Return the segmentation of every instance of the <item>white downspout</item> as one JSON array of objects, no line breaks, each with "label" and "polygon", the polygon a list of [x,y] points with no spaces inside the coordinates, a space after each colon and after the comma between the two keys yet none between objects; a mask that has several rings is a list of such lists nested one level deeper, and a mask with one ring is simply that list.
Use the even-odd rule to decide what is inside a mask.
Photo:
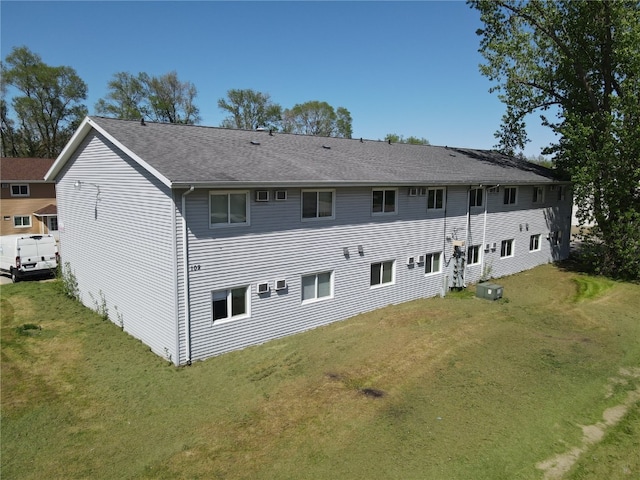
[{"label": "white downspout", "polygon": [[488,192],[487,188],[483,187],[484,211],[483,236],[482,238],[481,251],[482,260],[481,265],[481,279],[483,279],[485,270],[486,238],[487,215],[488,199]]},{"label": "white downspout", "polygon": [[186,361],[187,365],[191,365],[191,349],[190,326],[190,311],[189,288],[189,267],[188,244],[188,233],[186,215],[186,196],[193,192],[195,187],[192,185],[188,190],[182,194],[182,236],[183,258],[183,272],[184,282],[183,289],[185,312],[185,328],[186,350]]}]

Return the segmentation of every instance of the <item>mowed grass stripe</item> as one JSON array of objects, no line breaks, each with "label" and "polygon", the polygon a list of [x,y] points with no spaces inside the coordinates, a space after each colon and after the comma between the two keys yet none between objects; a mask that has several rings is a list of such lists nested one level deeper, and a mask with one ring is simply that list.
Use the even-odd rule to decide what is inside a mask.
[{"label": "mowed grass stripe", "polygon": [[[505,288],[505,299],[495,302],[474,298],[472,289],[447,296],[396,305],[298,335],[221,356],[183,368],[175,368],[109,322],[60,295],[56,283],[27,283],[2,286],[2,473],[7,478],[40,478],[44,470],[50,478],[327,478],[386,478],[485,479],[543,478],[536,464],[581,443],[581,425],[597,424],[606,408],[619,404],[640,382],[632,377],[613,386],[609,380],[622,368],[640,367],[640,286],[613,282],[592,295],[580,296],[579,281],[602,282],[549,265],[499,280]],[[26,323],[41,326],[25,335],[18,332]],[[623,467],[638,475],[638,462]],[[623,469],[613,460],[610,468]],[[637,404],[628,415],[637,415]]]}]

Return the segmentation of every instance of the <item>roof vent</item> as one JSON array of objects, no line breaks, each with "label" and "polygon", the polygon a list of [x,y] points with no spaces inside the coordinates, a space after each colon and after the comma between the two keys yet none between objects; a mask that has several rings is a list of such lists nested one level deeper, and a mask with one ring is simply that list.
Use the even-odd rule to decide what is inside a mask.
[{"label": "roof vent", "polygon": [[249,142],[253,145],[260,145],[260,142],[254,141]]},{"label": "roof vent", "polygon": [[146,124],[143,117],[140,120],[140,125],[142,126],[146,126]]},{"label": "roof vent", "polygon": [[326,145],[322,145],[322,148],[327,149],[331,149],[331,146]]}]

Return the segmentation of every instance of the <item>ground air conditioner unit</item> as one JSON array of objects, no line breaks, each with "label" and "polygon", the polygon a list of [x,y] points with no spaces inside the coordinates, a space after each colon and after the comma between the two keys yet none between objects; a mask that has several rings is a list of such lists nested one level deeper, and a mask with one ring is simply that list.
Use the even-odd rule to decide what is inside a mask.
[{"label": "ground air conditioner unit", "polygon": [[419,189],[411,187],[413,188],[409,188],[408,193],[409,196],[417,196],[418,192],[418,190]]},{"label": "ground air conditioner unit", "polygon": [[279,190],[275,191],[275,200],[280,201],[288,200],[287,199],[287,191],[285,190]]},{"label": "ground air conditioner unit", "polygon": [[285,279],[275,280],[275,289],[276,291],[283,290],[287,288],[287,284]]},{"label": "ground air conditioner unit", "polygon": [[267,190],[257,190],[255,193],[255,200],[258,202],[265,202],[269,201],[269,191]]},{"label": "ground air conditioner unit", "polygon": [[257,286],[257,293],[259,294],[263,294],[268,293],[270,289],[269,284],[269,283],[264,282],[266,283],[259,283]]},{"label": "ground air conditioner unit", "polygon": [[495,300],[502,298],[503,294],[503,287],[499,285],[486,282],[476,284],[476,296],[480,298]]}]

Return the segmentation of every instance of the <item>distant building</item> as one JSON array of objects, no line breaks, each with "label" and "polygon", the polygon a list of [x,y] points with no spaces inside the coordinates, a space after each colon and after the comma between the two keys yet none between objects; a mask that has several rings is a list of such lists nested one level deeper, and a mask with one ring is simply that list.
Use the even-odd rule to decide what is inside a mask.
[{"label": "distant building", "polygon": [[45,174],[54,163],[54,159],[34,158],[20,158],[2,157],[0,161],[0,178],[1,182],[0,197],[1,201],[0,212],[1,221],[0,230],[0,235],[19,234],[36,234],[51,233],[57,237],[58,232],[55,181],[44,181]]},{"label": "distant building", "polygon": [[113,321],[176,364],[183,364],[327,324],[388,305],[437,295],[487,277],[499,277],[568,257],[571,219],[571,186],[544,167],[489,151],[286,134],[171,124],[146,123],[87,117],[45,177],[56,182],[63,256],[75,275],[83,304],[95,308],[95,301],[104,302]]}]

